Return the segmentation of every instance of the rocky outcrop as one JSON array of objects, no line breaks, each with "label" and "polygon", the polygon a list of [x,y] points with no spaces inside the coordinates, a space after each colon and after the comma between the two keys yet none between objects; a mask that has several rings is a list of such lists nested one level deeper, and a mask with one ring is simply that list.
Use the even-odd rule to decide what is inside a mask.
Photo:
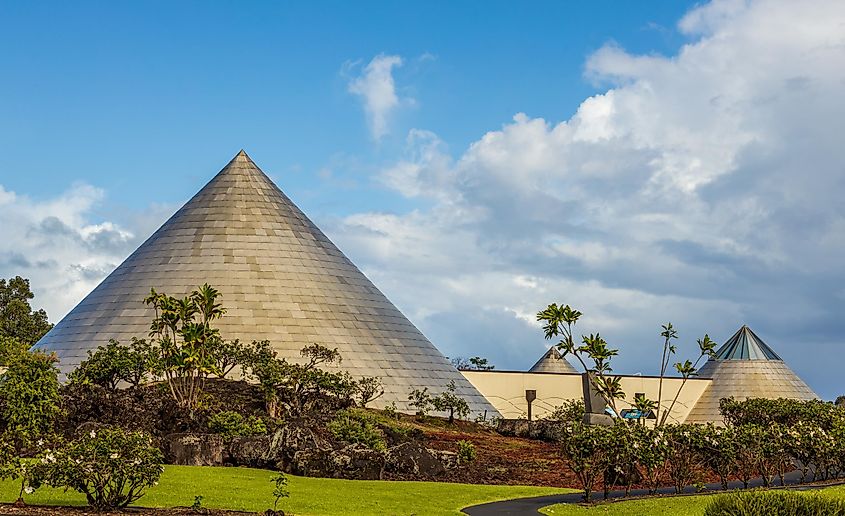
[{"label": "rocky outcrop", "polygon": [[166,435],[162,440],[162,446],[167,462],[171,464],[202,466],[215,466],[223,463],[224,445],[222,436],[215,434],[180,433]]},{"label": "rocky outcrop", "polygon": [[358,445],[350,445],[339,450],[324,450],[318,449],[297,451],[290,466],[290,473],[305,476],[331,478],[340,478],[362,480],[382,480],[385,463],[385,457],[383,453]]},{"label": "rocky outcrop", "polygon": [[386,454],[386,471],[406,475],[433,477],[443,474],[447,469],[434,451],[426,448],[419,443],[414,441],[409,441],[390,448]]},{"label": "rocky outcrop", "polygon": [[530,422],[524,419],[504,419],[499,421],[497,430],[503,435],[553,442],[561,441],[563,434],[564,422],[552,420],[539,420]]}]

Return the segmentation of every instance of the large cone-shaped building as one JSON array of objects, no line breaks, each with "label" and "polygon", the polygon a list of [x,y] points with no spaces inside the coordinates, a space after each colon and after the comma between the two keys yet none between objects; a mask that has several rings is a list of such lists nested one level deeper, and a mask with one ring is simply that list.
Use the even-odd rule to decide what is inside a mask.
[{"label": "large cone-shaped building", "polygon": [[698,400],[686,420],[689,423],[701,423],[722,420],[719,409],[720,399],[730,397],[738,399],[755,398],[787,398],[805,400],[816,399],[817,395],[786,365],[784,361],[747,326],[743,326],[733,335],[699,371],[699,376],[713,380]]},{"label": "large cone-shaped building", "polygon": [[71,370],[93,349],[113,338],[127,343],[132,337],[147,337],[153,312],[141,302],[151,289],[181,297],[205,282],[220,290],[227,312],[218,325],[224,338],[244,341],[269,340],[281,357],[296,360],[302,347],[315,343],[340,350],[343,369],[355,376],[380,376],[386,394],[374,403],[383,406],[394,401],[400,409],[406,409],[409,390],[426,387],[433,393],[442,392],[451,380],[458,386],[458,394],[466,398],[473,411],[497,412],[402,313],[359,270],[242,151],[235,158],[84,299],[35,346],[57,352],[63,373]]},{"label": "large cone-shaped building", "polygon": [[558,350],[556,347],[551,347],[528,371],[532,373],[540,372],[547,373],[572,373],[577,374],[578,372]]}]

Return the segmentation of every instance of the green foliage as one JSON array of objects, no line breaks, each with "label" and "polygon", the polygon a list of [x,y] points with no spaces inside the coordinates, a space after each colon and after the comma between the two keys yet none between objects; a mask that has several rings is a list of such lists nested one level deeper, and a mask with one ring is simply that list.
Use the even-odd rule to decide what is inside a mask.
[{"label": "green foliage", "polygon": [[208,351],[214,363],[214,373],[220,378],[225,378],[235,367],[244,365],[250,358],[250,348],[241,343],[239,339],[231,340],[227,340],[223,339],[218,336],[209,340],[208,345]]},{"label": "green foliage", "polygon": [[453,423],[456,417],[460,419],[464,419],[468,416],[470,411],[469,406],[465,399],[456,394],[457,387],[453,379],[447,386],[447,390],[436,396],[431,399],[431,405],[435,410],[449,413],[449,423]]},{"label": "green foliage", "polygon": [[477,451],[475,446],[472,442],[465,440],[457,440],[458,450],[458,459],[460,463],[469,463],[473,461],[477,458]]},{"label": "green foliage", "polygon": [[543,419],[554,421],[567,422],[582,422],[585,412],[585,405],[583,399],[572,399],[570,400],[566,400],[560,405],[555,407],[553,411],[544,416]]},{"label": "green foliage", "polygon": [[360,407],[365,407],[369,403],[380,397],[384,394],[384,389],[379,377],[363,377],[356,382],[356,391]]},{"label": "green foliage", "polygon": [[0,336],[0,366],[5,366],[8,364],[8,360],[13,356],[19,353],[27,351],[30,346],[12,337],[4,336]]},{"label": "green foliage", "polygon": [[194,497],[194,501],[190,507],[193,513],[203,514],[208,512],[203,506],[203,501],[204,497],[202,495],[198,495]]},{"label": "green foliage", "polygon": [[494,365],[490,364],[488,359],[486,358],[476,356],[470,358],[460,357],[456,357],[451,360],[452,365],[457,369],[462,371],[467,370],[475,370],[486,371],[495,369]]},{"label": "green foliage", "polygon": [[331,349],[316,344],[304,347],[299,354],[308,361],[304,363],[289,363],[284,359],[280,359],[267,341],[255,341],[249,349],[245,363],[249,377],[258,380],[264,394],[268,413],[272,417],[277,417],[280,408],[293,417],[299,417],[312,412],[324,402],[344,407],[353,404],[353,397],[357,391],[358,385],[348,374],[323,370],[321,366],[326,365],[339,364],[342,359],[337,349]]},{"label": "green foliage", "polygon": [[215,358],[210,351],[211,343],[220,339],[219,330],[211,325],[227,312],[218,301],[221,293],[207,284],[205,284],[184,298],[179,298],[157,293],[153,288],[144,302],[154,308],[155,315],[150,328],[150,336],[157,347],[157,367],[164,376],[174,400],[182,407],[191,410],[196,410],[202,395],[202,386],[205,378],[210,374],[216,373],[217,369]]},{"label": "green foliage", "polygon": [[845,516],[845,500],[823,497],[815,493],[803,493],[787,491],[751,491],[747,492],[736,492],[717,496],[705,507],[704,516],[757,516],[761,515],[774,516]]},{"label": "green foliage", "polygon": [[[564,356],[572,354],[588,374],[591,385],[596,392],[612,410],[615,414],[619,414],[616,404],[616,399],[624,399],[625,395],[621,388],[621,378],[610,376],[612,369],[610,364],[612,357],[618,355],[618,350],[610,348],[605,340],[598,334],[582,335],[582,345],[576,347],[572,332],[574,326],[583,314],[567,305],[559,305],[552,303],[545,309],[537,313],[537,320],[542,322],[545,339],[561,338],[557,346]],[[585,360],[589,360],[593,363],[589,367]]]},{"label": "green foliage", "polygon": [[667,472],[675,488],[676,493],[681,493],[686,486],[694,484],[700,480],[699,475],[706,464],[707,454],[707,447],[709,436],[706,427],[694,424],[682,424],[678,425],[667,425],[662,429],[667,443]]},{"label": "green foliage", "polygon": [[343,410],[338,412],[333,420],[328,423],[327,427],[335,439],[352,444],[361,444],[371,449],[378,451],[386,451],[386,441],[383,433],[376,425],[374,417],[365,411],[359,410]]},{"label": "green foliage", "polygon": [[610,445],[611,431],[608,427],[587,425],[580,423],[575,423],[566,426],[561,443],[561,454],[566,465],[578,479],[586,501],[590,501],[592,493],[598,480],[602,479],[610,464],[612,449]]},{"label": "green foliage", "polygon": [[278,504],[281,498],[286,498],[290,496],[290,493],[288,487],[288,480],[284,473],[280,472],[270,480],[274,485],[273,489],[274,503],[274,510],[278,509]]},{"label": "green foliage", "polygon": [[661,427],[654,428],[643,425],[634,425],[632,429],[632,437],[636,460],[650,493],[654,493],[660,485],[660,479],[666,467],[666,462],[670,452],[668,442],[664,431]]},{"label": "green foliage", "polygon": [[424,389],[414,389],[409,394],[409,405],[417,410],[416,415],[419,417],[425,417],[432,408],[432,397],[429,393],[427,387],[422,388]]},{"label": "green foliage", "polygon": [[156,359],[154,349],[146,340],[133,338],[130,346],[126,346],[113,339],[105,346],[99,346],[95,352],[88,350],[88,358],[82,362],[68,377],[71,384],[88,384],[97,385],[114,391],[122,380],[135,388],[144,381],[148,373],[153,367]]},{"label": "green foliage", "polygon": [[8,280],[0,279],[0,339],[15,339],[27,348],[33,345],[53,327],[49,324],[46,312],[42,309],[36,311],[32,310],[29,301],[34,298],[28,279],[17,276]]},{"label": "green foliage", "polygon": [[732,398],[725,398],[720,401],[720,411],[727,425],[739,426],[745,424],[757,424],[763,426],[774,424],[779,424],[790,427],[800,422],[806,422],[813,423],[826,430],[831,429],[835,421],[842,418],[845,414],[845,410],[833,404],[819,400],[801,400],[780,398],[776,399],[755,398],[743,400],[736,400]]},{"label": "green foliage", "polygon": [[213,414],[208,420],[208,426],[210,431],[214,433],[220,434],[226,439],[230,439],[237,436],[247,436],[262,435],[267,433],[267,428],[263,421],[259,418],[255,416],[251,416],[245,417],[239,413],[231,411],[224,411]]},{"label": "green foliage", "polygon": [[23,351],[9,357],[7,370],[0,375],[0,398],[3,402],[2,407],[2,418],[6,428],[6,438],[13,442],[17,449],[28,446],[51,431],[53,422],[59,411],[59,395],[58,372],[55,366],[56,359],[54,355],[37,351],[33,352]]},{"label": "green foliage", "polygon": [[47,453],[42,457],[43,481],[53,487],[71,489],[84,494],[89,505],[98,510],[112,509],[125,507],[142,497],[146,488],[156,484],[163,471],[163,456],[147,434],[136,432],[127,432],[118,428],[102,428],[84,435],[51,453]]}]

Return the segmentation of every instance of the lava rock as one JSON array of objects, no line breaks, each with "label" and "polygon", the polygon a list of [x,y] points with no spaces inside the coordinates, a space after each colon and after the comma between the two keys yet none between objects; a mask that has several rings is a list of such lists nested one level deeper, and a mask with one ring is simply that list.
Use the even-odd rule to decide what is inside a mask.
[{"label": "lava rock", "polygon": [[162,446],[166,459],[170,464],[204,466],[222,465],[223,459],[224,445],[222,437],[216,434],[184,433],[177,433],[165,436],[162,441]]},{"label": "lava rock", "polygon": [[447,469],[437,455],[438,452],[426,448],[419,443],[414,441],[409,441],[390,448],[386,454],[386,464],[385,469],[390,472],[395,473],[431,477],[443,474]]},{"label": "lava rock", "polygon": [[304,476],[364,480],[379,480],[383,478],[385,462],[384,454],[360,445],[354,444],[339,450],[329,450],[317,449],[296,451],[291,466],[291,473]]}]

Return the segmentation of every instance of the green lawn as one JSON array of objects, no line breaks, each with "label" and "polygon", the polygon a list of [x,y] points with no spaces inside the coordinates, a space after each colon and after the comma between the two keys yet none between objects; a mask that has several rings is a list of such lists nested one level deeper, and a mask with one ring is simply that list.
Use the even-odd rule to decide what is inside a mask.
[{"label": "green lawn", "polygon": [[[289,476],[290,498],[280,501],[280,508],[293,515],[457,515],[462,507],[496,500],[553,494],[567,491],[562,489],[513,486],[492,486],[421,482],[355,481],[298,477]],[[167,466],[159,484],[147,492],[137,505],[156,507],[191,506],[196,495],[202,495],[204,507],[262,512],[273,505],[272,486],[270,480],[275,474],[269,471],[243,468]],[[45,487],[25,497],[26,503],[53,505],[85,505],[84,497],[72,492],[68,493]],[[10,502],[16,499],[20,484],[4,480],[0,484],[0,501]]]},{"label": "green lawn", "polygon": [[[659,514],[667,516],[698,516],[703,515],[705,507],[713,495],[663,497],[639,500],[620,502],[598,503],[589,507],[577,505],[561,504],[549,506],[540,510],[544,514],[558,516],[591,516],[595,515],[626,516],[649,514]],[[819,490],[818,492],[826,496],[845,498],[845,486],[837,486]]]}]

